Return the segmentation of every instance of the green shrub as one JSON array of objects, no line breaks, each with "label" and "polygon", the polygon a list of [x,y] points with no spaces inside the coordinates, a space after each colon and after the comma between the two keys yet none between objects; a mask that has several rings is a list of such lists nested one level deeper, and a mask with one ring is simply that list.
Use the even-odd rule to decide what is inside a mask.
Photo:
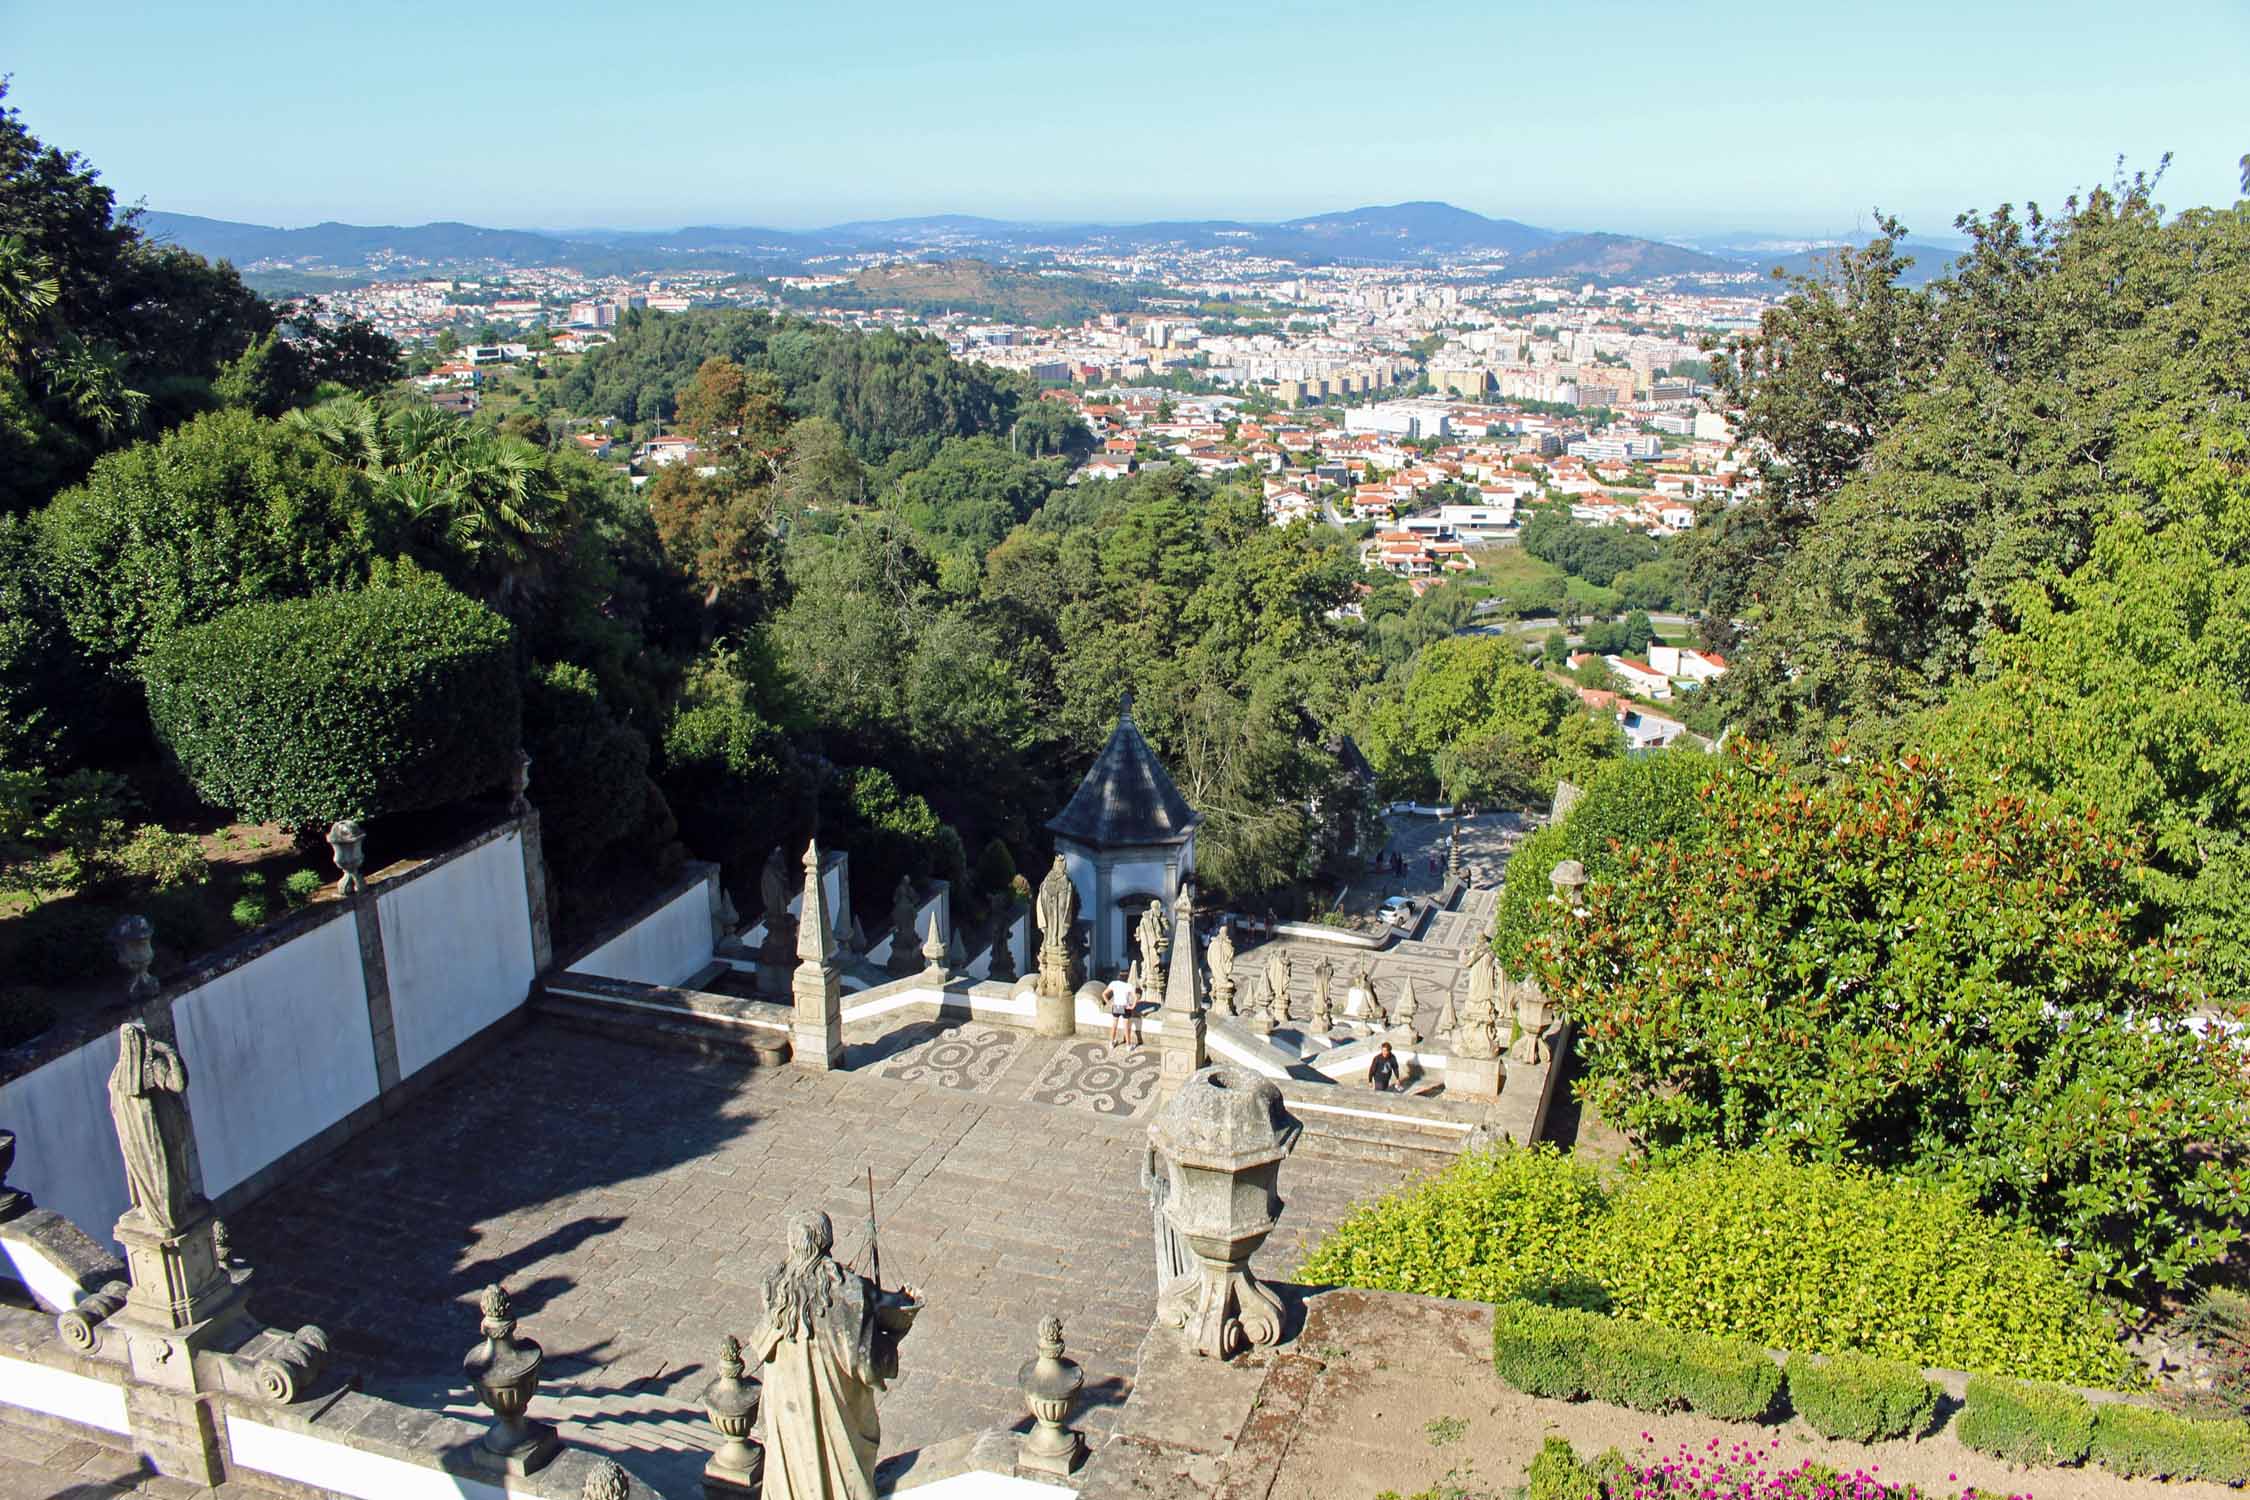
[{"label": "green shrub", "polygon": [[1465,1158],[1431,1180],[1358,1209],[1314,1248],[1297,1273],[1303,1281],[1494,1301],[1520,1296],[1611,1311],[1664,1327],[1808,1353],[1860,1352],[1926,1366],[2008,1371],[2094,1384],[2121,1383],[2131,1370],[2108,1319],[2037,1238],[1982,1215],[1957,1192],[1757,1154],[1709,1157],[1637,1171],[1611,1194],[1591,1167],[1547,1150],[1508,1148]]},{"label": "green shrub", "polygon": [[1561,1436],[1548,1436],[1530,1465],[1526,1500],[1583,1500],[1600,1493],[1599,1482],[1594,1473],[1578,1459],[1571,1443]]},{"label": "green shrub", "polygon": [[542,850],[551,868],[562,874],[575,874],[591,866],[604,850],[635,829],[643,813],[649,754],[643,735],[618,721],[601,698],[594,675],[583,666],[560,664],[537,668],[526,683],[523,712],[525,749],[532,759],[529,797],[540,811]]},{"label": "green shrub", "polygon": [[1700,840],[1705,820],[1699,791],[1712,775],[1711,758],[1697,751],[1676,750],[1622,759],[1603,765],[1561,823],[1535,833],[1511,857],[1495,912],[1495,950],[1505,971],[1520,974],[1527,965],[1525,946],[1542,924],[1551,893],[1550,875],[1558,861],[1575,858],[1585,866],[1590,880],[1611,880],[1622,870],[1624,851],[1668,838],[1685,844]]},{"label": "green shrub", "polygon": [[2152,1476],[2176,1480],[2206,1480],[2238,1487],[2250,1482],[2250,1424],[2240,1420],[2196,1420],[2173,1412],[2122,1403],[2106,1403],[2095,1408],[2090,1449],[2091,1461],[2121,1477]]},{"label": "green shrub", "polygon": [[1502,1379],[1527,1394],[1565,1400],[1585,1396],[1642,1411],[1667,1411],[1685,1407],[1722,1420],[1753,1421],[1770,1409],[1781,1386],[1781,1371],[1763,1351],[1741,1342],[1680,1333],[1633,1319],[1609,1317],[1575,1308],[1549,1307],[1523,1301],[1497,1303],[1494,1314],[1494,1365]]},{"label": "green shrub", "polygon": [[342,816],[362,818],[441,807],[498,785],[510,774],[520,735],[520,699],[510,626],[490,610],[450,590],[426,585],[249,605],[163,640],[148,655],[144,674],[156,733],[204,798],[244,819],[318,828]]},{"label": "green shrub", "polygon": [[153,923],[157,943],[190,957],[233,936],[233,925],[222,918],[201,888],[184,887],[144,896],[134,904]]},{"label": "green shrub", "polygon": [[1301,1281],[1492,1301],[1539,1293],[1578,1276],[1586,1263],[1587,1241],[1606,1200],[1594,1168],[1550,1147],[1469,1154],[1435,1178],[1357,1209],[1321,1242],[1296,1273]]},{"label": "green shrub", "polygon": [[1528,1395],[1573,1401],[1587,1394],[1589,1376],[1587,1350],[1599,1317],[1576,1310],[1548,1308],[1524,1301],[1508,1300],[1495,1304],[1493,1324],[1495,1370],[1505,1382]]},{"label": "green shrub", "polygon": [[2058,1385],[1979,1374],[1968,1381],[1965,1404],[1954,1426],[1955,1435],[1967,1446],[2019,1464],[2076,1464],[2086,1457],[2093,1439],[2094,1414],[2091,1404],[2077,1392]]},{"label": "green shrub", "polygon": [[289,906],[293,909],[307,905],[322,890],[326,883],[318,871],[308,868],[301,868],[290,873],[285,879],[284,888]]},{"label": "green shrub", "polygon": [[116,971],[116,961],[107,933],[117,913],[66,901],[47,903],[15,919],[15,967],[22,976],[41,983],[65,984],[92,978],[106,971]]},{"label": "green shrub", "polygon": [[242,929],[253,929],[264,924],[272,914],[272,904],[264,875],[254,871],[241,875],[239,883],[238,893],[230,908],[230,914],[235,924]]},{"label": "green shrub", "polygon": [[112,857],[121,873],[147,880],[154,889],[161,890],[201,883],[208,875],[208,864],[199,840],[192,834],[172,832],[151,823],[138,827]]},{"label": "green shrub", "polygon": [[1963,1192],[1819,1164],[1799,1164],[1761,1153],[1713,1154],[1635,1175],[1612,1197],[1607,1222],[1587,1242],[1586,1265],[1620,1311],[1670,1327],[1743,1338],[1764,1347],[1804,1352],[1860,1352],[1927,1366],[2013,1373],[2103,1386],[2123,1381],[2131,1368],[2109,1318],[2034,1234],[1979,1212]]},{"label": "green shrub", "polygon": [[74,637],[98,661],[125,661],[178,629],[213,619],[238,606],[357,585],[384,550],[387,531],[364,476],[333,459],[314,438],[237,410],[200,416],[152,443],[137,444],[99,459],[84,483],[64,492],[38,517],[41,572]]},{"label": "green shrub", "polygon": [[1847,1353],[1833,1355],[1822,1365],[1803,1353],[1791,1353],[1785,1366],[1790,1405],[1814,1430],[1825,1436],[1865,1443],[1902,1437],[1921,1431],[1933,1415],[1939,1391],[1912,1365]]},{"label": "green shrub", "polygon": [[1675,1384],[1679,1395],[1693,1411],[1724,1421],[1756,1421],[1772,1408],[1783,1383],[1783,1371],[1763,1349],[1740,1340],[1675,1334]]},{"label": "green shrub", "polygon": [[1582,1313],[1587,1394],[1594,1399],[1647,1412],[1673,1411],[1685,1403],[1679,1379],[1679,1335],[1635,1320]]},{"label": "green shrub", "polygon": [[15,990],[0,990],[0,1049],[10,1048],[32,1039],[44,1032],[54,1021],[54,1010],[50,1003],[41,997]]},{"label": "green shrub", "polygon": [[746,700],[713,700],[682,708],[668,725],[663,742],[664,768],[660,783],[702,856],[718,861],[735,880],[754,878],[775,838],[775,807],[789,805],[796,782],[794,756],[778,727],[764,720]]}]

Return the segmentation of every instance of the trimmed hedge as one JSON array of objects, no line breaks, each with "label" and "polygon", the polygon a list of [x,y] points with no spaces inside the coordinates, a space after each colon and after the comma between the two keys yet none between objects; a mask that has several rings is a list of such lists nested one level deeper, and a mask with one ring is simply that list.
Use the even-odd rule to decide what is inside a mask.
[{"label": "trimmed hedge", "polygon": [[1528,1394],[1563,1399],[1592,1398],[1645,1411],[1687,1409],[1722,1420],[1753,1421],[1769,1411],[1782,1384],[1781,1371],[1763,1351],[1738,1341],[1681,1333],[1634,1320],[1516,1301],[1497,1304],[1494,1316],[1494,1365],[1501,1378]]},{"label": "trimmed hedge", "polygon": [[1954,1426],[1955,1435],[1965,1445],[2015,1463],[2063,1465],[2080,1463],[2087,1455],[2094,1435],[2094,1407],[2075,1390],[2044,1382],[2014,1380],[1995,1376],[1974,1376],[1968,1381],[1965,1404]]},{"label": "trimmed hedge", "polygon": [[1960,1191],[1756,1153],[1710,1155],[1633,1171],[1611,1192],[1592,1168],[1550,1149],[1509,1147],[1467,1156],[1431,1180],[1356,1210],[1312,1251],[1297,1274],[1302,1281],[1490,1301],[1519,1298],[1609,1311],[1661,1326],[1809,1353],[1857,1352],[1914,1364],[2115,1386],[2129,1381],[2132,1361],[2116,1340],[2113,1321],[2034,1234],[1980,1213]]},{"label": "trimmed hedge", "polygon": [[2122,1477],[2153,1476],[2176,1480],[2206,1480],[2233,1486],[2250,1485],[2250,1424],[2240,1420],[2197,1420],[2169,1411],[2121,1403],[2100,1404],[2094,1412],[2090,1449],[2091,1461]]},{"label": "trimmed hedge", "polygon": [[368,817],[440,807],[504,783],[520,738],[520,696],[511,626],[484,606],[441,586],[417,585],[244,606],[162,640],[147,656],[144,671],[152,720],[161,741],[206,800],[245,819],[315,829],[341,817]]},{"label": "trimmed hedge", "polygon": [[1794,1411],[1821,1435],[1866,1443],[1908,1436],[1920,1431],[1933,1416],[1939,1392],[1913,1365],[1847,1353],[1834,1355],[1821,1365],[1802,1353],[1791,1353],[1784,1366],[1789,1402]]}]

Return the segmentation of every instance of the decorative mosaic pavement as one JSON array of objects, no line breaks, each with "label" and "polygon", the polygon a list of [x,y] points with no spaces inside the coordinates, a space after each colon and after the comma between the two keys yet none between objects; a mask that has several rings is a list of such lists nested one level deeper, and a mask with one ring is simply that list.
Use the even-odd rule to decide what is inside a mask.
[{"label": "decorative mosaic pavement", "polygon": [[1159,1075],[1158,1057],[1154,1048],[1114,1049],[1104,1040],[1087,1040],[1058,1047],[1051,1062],[1025,1097],[1031,1103],[1083,1109],[1114,1117],[1132,1116],[1149,1102]]},{"label": "decorative mosaic pavement", "polygon": [[879,1069],[882,1076],[899,1081],[979,1093],[988,1091],[1015,1055],[1022,1033],[974,1022],[949,1025],[891,1057]]}]

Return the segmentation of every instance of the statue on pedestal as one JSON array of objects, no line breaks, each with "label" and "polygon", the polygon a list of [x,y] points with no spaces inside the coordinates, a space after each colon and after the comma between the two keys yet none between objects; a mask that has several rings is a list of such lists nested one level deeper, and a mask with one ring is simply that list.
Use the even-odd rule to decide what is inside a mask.
[{"label": "statue on pedestal", "polygon": [[1468,993],[1458,1009],[1452,1051],[1462,1058],[1490,1060],[1499,1057],[1496,963],[1489,947],[1480,946],[1470,963],[1467,975]]},{"label": "statue on pedestal", "polygon": [[1161,983],[1166,970],[1162,962],[1162,955],[1165,943],[1165,925],[1160,901],[1151,901],[1138,921],[1136,944],[1138,950],[1141,982],[1145,987],[1153,987]]},{"label": "statue on pedestal", "polygon": [[1232,1016],[1237,1013],[1234,997],[1235,983],[1233,972],[1235,954],[1230,925],[1223,917],[1207,949],[1208,966],[1211,977],[1213,998],[1221,1014]]},{"label": "statue on pedestal", "polygon": [[1069,876],[1064,858],[1058,854],[1039,888],[1034,910],[1041,939],[1039,955],[1039,993],[1052,997],[1068,997],[1073,991],[1075,982],[1072,946],[1078,907],[1076,888]]},{"label": "statue on pedestal", "polygon": [[898,1374],[898,1347],[923,1305],[911,1289],[885,1291],[878,1283],[840,1266],[832,1256],[833,1227],[826,1213],[802,1209],[790,1216],[786,1229],[786,1257],[764,1279],[765,1322],[744,1349],[760,1369],[759,1439],[765,1455],[763,1494],[767,1500],[872,1500],[881,1429],[875,1396]]},{"label": "statue on pedestal", "polygon": [[1286,955],[1277,945],[1270,949],[1264,968],[1266,1012],[1266,1030],[1269,1035],[1272,1028],[1290,1019],[1290,968]]},{"label": "statue on pedestal", "polygon": [[1317,1033],[1324,1035],[1333,1030],[1335,1022],[1333,987],[1334,966],[1331,959],[1323,954],[1315,964],[1313,970],[1313,1008],[1312,1025]]},{"label": "statue on pedestal", "polygon": [[196,1200],[187,1165],[190,1129],[185,1096],[189,1078],[183,1061],[173,1048],[154,1038],[136,1021],[120,1026],[118,1060],[108,1080],[110,1109],[123,1157],[132,1204],[150,1229],[167,1236],[178,1231],[192,1219]]},{"label": "statue on pedestal", "polygon": [[762,868],[760,882],[764,929],[758,957],[758,979],[761,992],[771,996],[787,995],[796,959],[796,918],[790,914],[791,871],[782,848],[777,845]]}]

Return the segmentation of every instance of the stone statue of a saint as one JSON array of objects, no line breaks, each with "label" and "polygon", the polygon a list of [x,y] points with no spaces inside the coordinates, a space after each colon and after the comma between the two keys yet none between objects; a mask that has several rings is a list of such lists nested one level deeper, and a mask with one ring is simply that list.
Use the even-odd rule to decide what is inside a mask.
[{"label": "stone statue of a saint", "polygon": [[765,1323],[744,1348],[759,1368],[762,1391],[758,1433],[765,1457],[763,1496],[768,1500],[875,1500],[874,1471],[881,1439],[876,1396],[898,1372],[898,1343],[910,1329],[922,1303],[911,1290],[886,1290],[834,1261],[832,1224],[825,1213],[800,1209],[787,1219],[785,1258],[764,1279]]},{"label": "stone statue of a saint", "polygon": [[892,940],[887,969],[894,977],[918,972],[922,967],[921,948],[923,939],[917,928],[919,905],[910,877],[902,876],[895,891],[891,912]]},{"label": "stone statue of a saint", "polygon": [[1334,963],[1324,954],[1315,964],[1313,970],[1313,1011],[1312,1024],[1317,1032],[1324,1035],[1333,1030],[1335,1020],[1333,986]]},{"label": "stone statue of a saint", "polygon": [[1013,947],[1013,934],[1017,907],[1004,895],[996,912],[990,943],[990,957],[987,978],[994,981],[1012,981],[1018,976]]},{"label": "stone statue of a saint", "polygon": [[1213,999],[1222,1014],[1232,1016],[1237,1013],[1234,996],[1235,988],[1233,970],[1235,955],[1229,923],[1222,917],[1207,949],[1207,960],[1211,978]]},{"label": "stone statue of a saint", "polygon": [[1136,943],[1143,983],[1160,987],[1165,970],[1162,962],[1162,955],[1165,939],[1165,924],[1160,901],[1152,901],[1143,911],[1138,923]]},{"label": "stone statue of a saint", "polygon": [[1035,911],[1043,953],[1067,957],[1070,951],[1078,904],[1075,886],[1068,874],[1064,858],[1058,854],[1037,892]]},{"label": "stone statue of a saint", "polygon": [[185,1098],[189,1080],[183,1060],[173,1048],[154,1038],[136,1021],[120,1026],[118,1060],[108,1080],[110,1107],[124,1162],[132,1204],[150,1228],[166,1235],[177,1232],[191,1221],[196,1198],[190,1181],[187,1159],[191,1130]]},{"label": "stone statue of a saint", "polygon": [[1290,1019],[1290,967],[1285,953],[1277,946],[1270,951],[1264,967],[1267,1013],[1273,1023],[1281,1023]]},{"label": "stone statue of a saint", "polygon": [[764,922],[769,936],[785,925],[794,922],[788,907],[793,893],[792,872],[785,858],[783,848],[777,845],[772,851],[761,872],[761,894]]},{"label": "stone statue of a saint", "polygon": [[1489,947],[1480,946],[1470,963],[1467,975],[1467,994],[1457,1010],[1453,1051],[1462,1058],[1491,1059],[1499,1055],[1496,963]]}]

